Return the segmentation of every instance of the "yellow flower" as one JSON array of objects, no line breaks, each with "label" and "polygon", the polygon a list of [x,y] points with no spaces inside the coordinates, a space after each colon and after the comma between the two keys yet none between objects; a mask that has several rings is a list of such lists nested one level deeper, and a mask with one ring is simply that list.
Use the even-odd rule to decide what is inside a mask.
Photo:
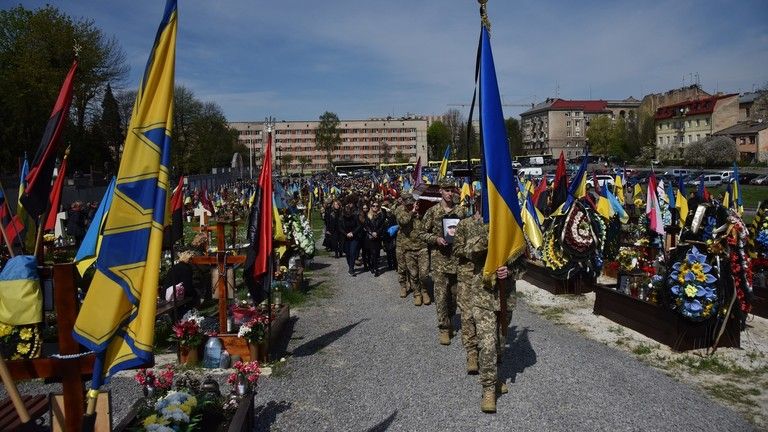
[{"label": "yellow flower", "polygon": [[189,406],[186,402],[180,405],[180,407],[181,411],[185,413],[186,415],[190,415],[192,408],[193,407]]},{"label": "yellow flower", "polygon": [[685,294],[689,297],[695,297],[698,291],[698,289],[694,286],[689,284],[685,286]]},{"label": "yellow flower", "polygon": [[166,425],[169,423],[167,419],[160,417],[155,414],[149,415],[151,416],[146,417],[142,423],[145,428],[150,427],[148,426],[156,424],[159,425]]},{"label": "yellow flower", "polygon": [[706,279],[705,275],[702,273],[697,273],[696,272],[695,277],[698,282],[704,282]]},{"label": "yellow flower", "polygon": [[10,335],[13,330],[13,327],[9,325],[2,323],[0,323],[0,337],[4,337]]},{"label": "yellow flower", "polygon": [[696,262],[691,265],[691,270],[698,274],[703,272],[703,267],[701,263],[697,262]]},{"label": "yellow flower", "polygon": [[23,340],[29,340],[33,335],[32,329],[28,328],[25,328],[20,331],[20,338]]},{"label": "yellow flower", "polygon": [[23,355],[29,353],[31,347],[29,343],[19,343],[17,346],[17,351],[18,353]]}]

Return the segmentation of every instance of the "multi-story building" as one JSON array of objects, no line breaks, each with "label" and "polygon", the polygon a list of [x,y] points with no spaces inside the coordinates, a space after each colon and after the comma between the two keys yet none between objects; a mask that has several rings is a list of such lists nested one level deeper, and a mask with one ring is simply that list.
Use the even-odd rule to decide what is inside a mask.
[{"label": "multi-story building", "polygon": [[576,100],[548,99],[521,114],[521,126],[523,138],[523,147],[526,155],[550,155],[555,158],[562,152],[567,159],[583,156],[587,141],[586,134],[590,119],[599,115],[605,115],[613,119],[634,117],[641,102],[631,97],[624,100]]},{"label": "multi-story building", "polygon": [[737,124],[714,133],[713,135],[727,136],[733,139],[737,146],[739,153],[741,162],[768,162],[768,121],[760,119],[755,121],[748,120]]},{"label": "multi-story building", "polygon": [[[338,149],[332,153],[334,164],[376,164],[394,162],[399,156],[406,162],[415,164],[419,156],[426,165],[427,155],[427,120],[409,117],[398,119],[341,120],[338,129],[340,133],[341,143]],[[274,144],[273,153],[276,168],[285,173],[302,171],[306,173],[328,170],[329,166],[326,153],[316,149],[315,136],[319,121],[281,121],[274,123]],[[253,151],[253,166],[260,166],[266,135],[264,122],[232,122],[229,126],[239,131],[238,141]],[[287,155],[291,155],[290,164],[281,164],[281,160]],[[309,158],[306,164],[299,162],[305,158]],[[250,153],[244,157],[251,158]]]},{"label": "multi-story building", "polygon": [[725,95],[716,95],[659,107],[654,117],[655,121],[657,146],[657,157],[661,159],[682,159],[685,145],[701,140],[721,130],[736,124],[739,117],[739,102],[738,94],[729,94]]}]

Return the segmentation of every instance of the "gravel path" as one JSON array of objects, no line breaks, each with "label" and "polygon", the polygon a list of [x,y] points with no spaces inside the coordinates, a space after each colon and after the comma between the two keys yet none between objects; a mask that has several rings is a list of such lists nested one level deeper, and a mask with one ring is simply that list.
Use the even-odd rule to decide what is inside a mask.
[{"label": "gravel path", "polygon": [[353,278],[347,275],[342,261],[320,256],[315,263],[331,266],[315,272],[315,279],[326,278],[335,289],[334,296],[293,312],[295,323],[286,364],[271,376],[260,379],[257,407],[257,431],[433,431],[452,430],[515,431],[648,430],[664,431],[697,430],[748,431],[754,428],[737,414],[713,402],[690,387],[677,382],[625,354],[550,323],[520,306],[511,321],[510,342],[501,373],[510,383],[510,393],[498,399],[496,415],[482,414],[479,409],[481,389],[476,376],[466,376],[464,351],[457,336],[450,347],[438,346],[434,306],[413,307],[410,298],[400,300],[394,271],[375,278],[366,273]]},{"label": "gravel path", "polygon": [[[324,278],[333,288],[333,297],[311,301],[312,305],[292,311],[294,325],[286,362],[260,380],[256,404],[258,431],[565,431],[668,431],[691,430],[749,431],[754,428],[735,413],[711,401],[692,388],[678,382],[616,350],[544,320],[521,305],[512,317],[509,343],[501,373],[510,384],[510,393],[497,400],[498,413],[490,416],[479,411],[481,389],[476,376],[466,376],[464,351],[458,336],[448,348],[438,344],[434,306],[413,307],[411,298],[399,299],[395,272],[388,272],[376,279],[368,273],[349,278],[342,260],[318,256],[313,284]],[[113,421],[117,424],[141,393],[128,371],[113,379],[108,387],[112,393]],[[61,387],[33,381],[20,384],[21,394],[45,394]],[[216,374],[223,387],[224,374]],[[6,395],[0,386],[0,399]]]}]

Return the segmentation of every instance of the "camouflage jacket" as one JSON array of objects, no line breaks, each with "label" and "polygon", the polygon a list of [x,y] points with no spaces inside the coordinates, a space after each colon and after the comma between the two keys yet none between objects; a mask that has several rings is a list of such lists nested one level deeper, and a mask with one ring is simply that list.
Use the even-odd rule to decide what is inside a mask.
[{"label": "camouflage jacket", "polygon": [[461,219],[467,216],[466,208],[462,205],[455,205],[451,210],[444,210],[442,203],[438,203],[427,210],[422,219],[422,227],[419,236],[432,250],[431,259],[432,270],[445,273],[456,274],[458,262],[452,251],[452,245],[443,246],[437,245],[437,238],[444,237],[443,228],[443,219],[447,217]]},{"label": "camouflage jacket", "polygon": [[[458,259],[458,277],[466,281],[468,286],[467,300],[470,306],[490,310],[500,311],[499,290],[500,284],[483,280],[483,270],[487,253],[489,232],[488,227],[481,219],[470,217],[460,221],[457,227],[454,243],[454,253]],[[507,284],[508,289],[507,296],[507,310],[513,310],[516,304],[516,298],[514,284]],[[511,268],[509,281],[514,281],[514,272]]]},{"label": "camouflage jacket", "polygon": [[421,240],[416,234],[421,223],[417,215],[411,212],[409,207],[405,205],[399,205],[395,211],[395,217],[399,226],[398,237],[398,241],[405,250],[417,250],[426,246]]}]

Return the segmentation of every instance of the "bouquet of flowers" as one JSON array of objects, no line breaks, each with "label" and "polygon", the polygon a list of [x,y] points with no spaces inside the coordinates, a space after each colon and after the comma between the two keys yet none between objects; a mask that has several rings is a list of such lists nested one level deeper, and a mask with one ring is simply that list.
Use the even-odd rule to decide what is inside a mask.
[{"label": "bouquet of flowers", "polygon": [[14,326],[0,322],[0,357],[9,360],[39,358],[42,345],[42,338],[39,324],[31,324]]},{"label": "bouquet of flowers", "polygon": [[143,420],[142,424],[147,431],[167,432],[186,431],[191,430],[196,417],[193,413],[198,404],[196,398],[187,392],[170,391],[167,395],[157,401],[154,406],[154,413],[148,416]]},{"label": "bouquet of flowers", "polygon": [[303,255],[310,258],[314,256],[315,248],[315,243],[314,234],[308,221],[303,215],[293,215],[290,222],[292,235],[296,244]]},{"label": "bouquet of flowers", "polygon": [[169,341],[179,343],[180,346],[194,348],[200,346],[203,342],[203,334],[201,330],[201,325],[204,318],[197,314],[197,311],[193,309],[185,314],[183,318],[172,326],[173,333],[169,339]]},{"label": "bouquet of flowers", "polygon": [[270,316],[262,313],[257,313],[252,319],[241,325],[238,333],[238,337],[244,338],[250,343],[257,344],[265,340],[267,333],[267,327],[270,321]]},{"label": "bouquet of flowers", "polygon": [[152,369],[140,369],[135,376],[134,380],[146,389],[150,388],[163,391],[167,391],[171,389],[173,383],[174,373],[173,366],[169,364],[156,374]]},{"label": "bouquet of flowers", "polygon": [[258,361],[252,361],[248,362],[236,361],[233,366],[236,371],[230,374],[227,381],[234,387],[239,384],[256,385],[261,373]]},{"label": "bouquet of flowers", "polygon": [[707,263],[707,256],[699,252],[695,245],[680,261],[673,264],[672,271],[666,280],[672,294],[672,307],[684,316],[695,321],[702,321],[707,319],[717,312],[717,303],[718,297],[715,285],[717,278],[711,265]]}]

